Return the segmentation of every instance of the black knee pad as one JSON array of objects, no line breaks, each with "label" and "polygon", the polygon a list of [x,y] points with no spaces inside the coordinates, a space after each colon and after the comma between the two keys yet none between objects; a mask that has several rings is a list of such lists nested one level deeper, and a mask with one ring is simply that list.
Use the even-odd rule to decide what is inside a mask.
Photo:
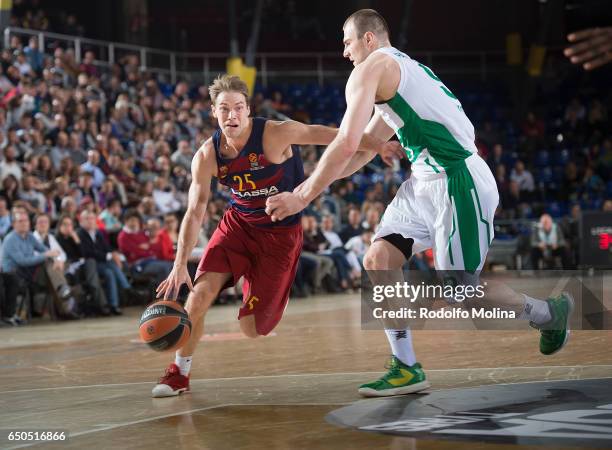
[{"label": "black knee pad", "polygon": [[401,234],[395,233],[380,237],[384,240],[388,242],[402,252],[402,253],[408,261],[412,255],[412,249],[414,242],[414,240],[410,238],[404,238]]}]

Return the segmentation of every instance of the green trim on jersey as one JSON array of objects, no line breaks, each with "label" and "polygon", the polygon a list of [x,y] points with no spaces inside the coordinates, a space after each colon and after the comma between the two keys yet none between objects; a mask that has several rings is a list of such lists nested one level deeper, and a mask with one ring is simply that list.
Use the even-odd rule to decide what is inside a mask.
[{"label": "green trim on jersey", "polygon": [[464,148],[454,137],[443,124],[433,121],[422,119],[400,94],[396,93],[394,97],[386,103],[404,122],[404,126],[396,131],[399,140],[405,150],[410,161],[415,162],[418,158],[422,150],[426,148],[431,156],[445,169],[460,162],[469,157],[472,153]]},{"label": "green trim on jersey", "polygon": [[474,190],[474,194],[477,204],[479,213],[479,217],[480,221],[486,225],[487,235],[487,241],[490,245],[492,241],[491,236],[490,225],[488,221],[483,217],[482,209],[480,201],[477,190],[475,188]]},{"label": "green trim on jersey", "polygon": [[424,162],[432,168],[435,173],[440,173],[440,171],[435,165],[430,162],[429,158],[425,158]]},{"label": "green trim on jersey", "polygon": [[[478,219],[482,214],[478,217],[472,195],[472,191],[477,192],[473,179],[467,166],[463,163],[461,168],[454,170],[449,174],[447,183],[449,196],[456,209],[460,244],[463,258],[464,270],[470,273],[474,273],[480,265],[481,260],[480,247],[480,240]],[[451,243],[449,237],[449,251],[451,248]],[[453,264],[452,259],[452,252],[451,255],[451,264]]]},{"label": "green trim on jersey", "polygon": [[451,265],[454,265],[454,261],[452,249],[452,239],[455,234],[456,230],[456,225],[454,211],[452,213],[452,228],[448,241],[448,245],[450,261]]}]

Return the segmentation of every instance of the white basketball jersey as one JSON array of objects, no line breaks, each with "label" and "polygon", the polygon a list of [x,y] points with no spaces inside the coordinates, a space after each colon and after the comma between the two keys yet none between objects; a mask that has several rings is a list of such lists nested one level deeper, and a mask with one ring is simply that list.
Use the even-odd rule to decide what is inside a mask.
[{"label": "white basketball jersey", "polygon": [[412,164],[412,172],[418,178],[434,174],[444,173],[449,168],[476,152],[474,128],[464,112],[460,102],[453,94],[429,68],[412,59],[404,53],[392,47],[386,47],[375,50],[391,56],[398,63],[401,73],[400,82],[395,96],[387,102],[375,104],[376,109],[380,111],[384,120],[396,133]]}]

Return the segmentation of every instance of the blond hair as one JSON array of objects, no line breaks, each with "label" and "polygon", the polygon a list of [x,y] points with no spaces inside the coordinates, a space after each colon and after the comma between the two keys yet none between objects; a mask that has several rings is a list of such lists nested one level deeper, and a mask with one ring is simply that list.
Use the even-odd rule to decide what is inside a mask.
[{"label": "blond hair", "polygon": [[246,83],[237,76],[225,74],[216,78],[213,83],[209,87],[209,94],[213,104],[216,104],[217,97],[223,92],[236,92],[244,95],[246,102],[249,103],[248,88]]}]

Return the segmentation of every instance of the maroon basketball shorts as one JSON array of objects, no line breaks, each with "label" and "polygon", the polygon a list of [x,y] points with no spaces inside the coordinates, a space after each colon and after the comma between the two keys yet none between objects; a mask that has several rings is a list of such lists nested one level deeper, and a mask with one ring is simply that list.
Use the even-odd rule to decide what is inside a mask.
[{"label": "maroon basketball shorts", "polygon": [[281,319],[287,304],[291,287],[294,280],[302,247],[303,236],[301,224],[281,227],[256,227],[250,224],[233,209],[229,209],[225,213],[218,227],[213,234],[198,267],[195,279],[207,272],[230,273],[234,275],[224,288],[232,286],[243,276],[245,280],[243,287],[243,302],[238,315],[239,319],[248,315],[254,315],[258,334],[265,335],[271,332]]}]

